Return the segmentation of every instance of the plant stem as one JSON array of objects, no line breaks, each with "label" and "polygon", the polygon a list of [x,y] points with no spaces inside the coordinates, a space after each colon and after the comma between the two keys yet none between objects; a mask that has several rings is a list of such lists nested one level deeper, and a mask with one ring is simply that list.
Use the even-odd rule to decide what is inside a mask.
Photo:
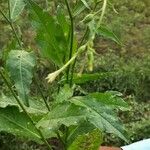
[{"label": "plant stem", "polygon": [[66,150],[66,145],[62,138],[61,137],[59,133],[59,131],[56,133],[58,138],[63,145],[64,149]]},{"label": "plant stem", "polygon": [[44,95],[40,87],[38,82],[39,82],[37,77],[35,76],[37,75],[34,75],[35,79],[35,83],[37,86],[37,88],[44,102],[46,107],[47,107],[48,111],[50,111],[50,108]]},{"label": "plant stem", "polygon": [[[65,0],[65,3],[67,7],[68,12],[70,19],[71,24],[70,31],[70,48],[69,59],[71,59],[73,51],[73,47],[74,37],[74,22],[73,17],[70,6],[69,5],[68,0]],[[70,66],[69,64],[67,71],[67,82],[69,82],[69,74],[70,70]],[[71,83],[70,81],[70,85],[71,87]]]},{"label": "plant stem", "polygon": [[107,4],[107,0],[103,0],[102,12],[99,20],[97,24],[97,28],[99,28],[102,22],[102,20],[104,16],[106,9]]},{"label": "plant stem", "polygon": [[4,82],[7,86],[10,91],[14,97],[18,104],[26,115],[27,115],[30,121],[35,128],[39,134],[44,143],[46,144],[49,150],[52,150],[51,146],[49,144],[45,138],[43,134],[39,128],[37,128],[35,123],[28,112],[27,111],[26,109],[19,98],[18,98],[16,94],[13,90],[11,84],[10,84],[5,76],[1,70],[0,69],[0,74],[2,77],[4,81]]},{"label": "plant stem", "polygon": [[22,46],[22,43],[20,39],[19,38],[19,37],[16,32],[14,27],[12,21],[10,21],[4,13],[0,10],[0,12],[2,15],[6,20],[9,24],[12,30],[17,41],[21,49]]}]

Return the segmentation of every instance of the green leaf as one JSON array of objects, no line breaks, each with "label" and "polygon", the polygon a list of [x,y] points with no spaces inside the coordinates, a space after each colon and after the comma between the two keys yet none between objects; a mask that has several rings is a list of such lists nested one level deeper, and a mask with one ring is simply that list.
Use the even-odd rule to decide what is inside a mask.
[{"label": "green leaf", "polygon": [[[40,118],[44,116],[43,115],[47,114],[47,112],[48,112],[44,103],[43,100],[32,98],[30,98],[29,101],[30,107],[28,107],[24,106],[29,114],[34,118],[42,119]],[[0,108],[5,108],[9,106],[13,106],[18,107],[20,112],[22,112],[23,111],[18,104],[14,98],[15,97],[9,96],[7,96],[2,93],[2,95],[0,95]]]},{"label": "green leaf", "polygon": [[69,32],[69,24],[67,20],[65,15],[64,14],[63,7],[62,9],[60,5],[57,9],[57,19],[63,30],[65,37],[68,38],[69,34],[68,36]]},{"label": "green leaf", "polygon": [[41,139],[36,129],[35,128],[30,122],[29,118],[23,113],[19,113],[21,112],[17,109],[19,108],[13,107],[7,107],[5,108],[0,108],[0,131],[3,131],[14,134],[14,135],[26,138],[27,139],[39,142],[41,142]]},{"label": "green leaf", "polygon": [[69,150],[98,150],[99,147],[102,142],[102,133],[97,129],[94,130],[86,134],[78,136],[71,146],[67,149]]},{"label": "green leaf", "polygon": [[87,96],[83,96],[85,97],[75,97],[71,99],[70,98],[70,102],[78,106],[80,106],[86,108],[87,111],[86,114],[87,117],[89,122],[91,122],[94,126],[100,130],[107,131],[105,132],[112,133],[118,136],[124,140],[127,141],[126,137],[125,136],[125,131],[122,125],[118,120],[118,118],[111,107],[111,106],[104,103],[101,102],[103,101],[98,101],[94,98]]},{"label": "green leaf", "polygon": [[28,0],[31,11],[30,10],[31,15],[32,23],[37,32],[37,36],[36,38],[38,45],[40,48],[40,52],[42,56],[49,59],[54,63],[60,67],[64,64],[64,59],[66,55],[68,52],[68,45],[66,37],[61,25],[59,24],[58,20],[56,20],[57,18],[54,19],[53,17],[49,15],[49,13],[45,11],[37,5],[37,4],[30,0]]},{"label": "green leaf", "polygon": [[104,79],[112,75],[113,74],[109,72],[107,73],[99,73],[87,74],[83,74],[79,75],[75,74],[74,73],[73,82],[77,84],[81,84],[91,81],[102,79]]},{"label": "green leaf", "polygon": [[39,121],[37,125],[38,127],[47,128],[50,130],[56,130],[62,125],[64,125],[68,127],[72,125],[78,125],[78,124],[80,121],[85,119],[85,113],[84,109],[82,109],[79,107],[72,104],[64,104],[66,103],[59,105],[57,106],[42,119]]},{"label": "green leaf", "polygon": [[11,21],[15,21],[19,15],[20,15],[23,10],[25,5],[24,0],[9,0],[10,2],[10,17]]},{"label": "green leaf", "polygon": [[67,138],[67,143],[68,147],[72,144],[77,137],[82,135],[85,134],[86,134],[94,130],[95,128],[90,122],[86,121],[85,121],[83,122],[82,122],[77,126],[70,128],[68,137]]},{"label": "green leaf", "polygon": [[70,85],[67,84],[65,85],[63,85],[65,86],[61,88],[59,92],[60,93],[56,95],[55,98],[55,102],[57,103],[61,103],[65,101],[66,101],[73,96],[73,89],[68,86]]},{"label": "green leaf", "polygon": [[121,98],[121,93],[113,91],[109,92],[111,91],[103,93],[95,92],[97,93],[91,93],[86,97],[92,98],[93,100],[93,98],[99,102],[103,102],[102,103],[109,106],[110,105],[111,107],[118,108],[124,110],[129,110],[128,104]]},{"label": "green leaf", "polygon": [[33,75],[32,72],[35,65],[35,57],[33,53],[31,52],[27,52],[23,50],[12,50],[9,54],[8,59],[6,63],[6,65],[11,77],[14,82],[16,88],[19,96],[24,102],[24,104],[28,106],[29,105],[28,98],[29,97],[27,97],[30,90],[30,83],[31,85]]},{"label": "green leaf", "polygon": [[109,39],[110,39],[120,45],[122,45],[121,41],[119,39],[115,34],[115,33],[110,30],[110,29],[105,26],[100,26],[97,31],[97,34]]}]

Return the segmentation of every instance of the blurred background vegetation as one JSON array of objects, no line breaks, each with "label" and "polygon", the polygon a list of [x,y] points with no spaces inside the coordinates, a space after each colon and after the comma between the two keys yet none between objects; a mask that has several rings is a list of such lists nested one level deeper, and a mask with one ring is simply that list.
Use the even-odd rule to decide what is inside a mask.
[{"label": "blurred background vegetation", "polygon": [[[96,50],[99,55],[95,59],[95,70],[92,72],[97,72],[106,74],[110,74],[109,75],[95,81],[90,82],[86,84],[82,85],[87,91],[103,91],[112,90],[119,91],[123,93],[125,99],[131,108],[130,111],[124,112],[119,112],[119,116],[125,125],[129,133],[129,137],[132,142],[147,138],[150,138],[150,1],[148,0],[111,0],[114,5],[112,8],[107,9],[106,17],[104,22],[119,38],[123,44],[122,46],[119,46],[110,40],[102,38],[99,40],[95,40],[96,47],[95,45]],[[25,150],[32,149],[36,150],[41,149],[45,149],[39,147],[33,143],[28,143],[11,135],[5,133],[1,133],[0,138],[0,150]],[[8,51],[14,47],[16,43],[14,42],[10,27],[9,26],[2,16],[0,16],[0,65],[2,65],[4,57],[7,55]],[[26,12],[24,12],[21,17],[21,19],[17,21],[18,26],[18,30],[22,38],[26,45],[30,48],[36,48],[34,40],[34,33],[30,25]],[[120,146],[125,144],[123,141],[111,135],[106,135],[104,141],[104,145],[109,145]],[[1,9],[7,10],[6,0],[1,0]],[[0,78],[0,92],[8,90],[1,86],[2,82]],[[44,6],[43,0],[40,1],[40,4]],[[39,66],[42,74],[42,66]]]}]

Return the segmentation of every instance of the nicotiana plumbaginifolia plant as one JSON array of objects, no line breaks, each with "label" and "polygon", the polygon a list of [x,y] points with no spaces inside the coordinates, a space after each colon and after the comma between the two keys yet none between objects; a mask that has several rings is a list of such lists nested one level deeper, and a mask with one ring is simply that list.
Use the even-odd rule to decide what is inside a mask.
[{"label": "nicotiana plumbaginifolia plant", "polygon": [[[87,93],[76,84],[83,83],[102,77],[102,74],[86,74],[83,72],[86,65],[89,71],[93,71],[94,56],[96,53],[94,47],[94,40],[96,36],[101,35],[113,40],[120,45],[120,42],[114,33],[107,28],[102,22],[106,9],[107,4],[111,7],[111,2],[106,0],[88,0],[90,1],[82,0],[68,2],[68,0],[52,1],[49,3],[54,3],[55,9],[50,6],[50,8],[43,9],[32,0],[8,0],[8,11],[7,16],[1,9],[1,13],[7,21],[11,28],[15,38],[18,43],[15,50],[11,50],[6,58],[5,62],[0,71],[1,76],[5,84],[8,88],[12,96],[2,93],[0,99],[0,131],[5,131],[12,134],[26,138],[26,139],[46,144],[49,150],[57,149],[58,145],[52,144],[55,142],[51,142],[54,138],[58,140],[61,146],[59,149],[69,150],[86,149],[93,150],[97,149],[102,142],[102,136],[103,132],[111,133],[127,141],[125,131],[123,127],[115,113],[115,109],[128,109],[127,105],[121,97],[121,93],[110,91],[103,93]],[[30,88],[35,71],[37,56],[39,60],[43,58],[50,61],[56,66],[57,70],[47,75],[48,84],[52,84],[52,82],[58,82],[58,92],[54,94],[52,102],[47,101],[46,97],[37,80],[35,84],[38,88],[41,98],[37,97],[32,97],[30,93]],[[36,41],[39,48],[39,56],[36,55],[34,50],[30,50],[25,47],[16,29],[16,21],[21,13],[25,6],[29,9],[30,20],[36,32]],[[81,64],[81,69],[79,73],[75,72],[76,63],[79,57],[86,58],[85,64]],[[81,26],[80,33],[84,32],[82,38],[78,38],[77,27]],[[78,90],[78,95],[75,91]]]}]

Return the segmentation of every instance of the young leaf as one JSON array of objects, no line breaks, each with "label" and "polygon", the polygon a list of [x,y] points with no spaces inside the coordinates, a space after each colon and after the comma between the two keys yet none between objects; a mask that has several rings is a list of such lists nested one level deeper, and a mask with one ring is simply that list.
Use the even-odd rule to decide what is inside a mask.
[{"label": "young leaf", "polygon": [[8,107],[4,108],[0,108],[0,131],[3,131],[14,134],[14,135],[23,137],[27,139],[39,142],[41,142],[41,138],[38,133],[34,126],[31,124],[29,118],[24,113],[20,113],[18,109],[19,108],[13,107]]},{"label": "young leaf", "polygon": [[29,105],[28,98],[27,96],[30,90],[30,83],[31,85],[33,75],[32,72],[35,65],[35,58],[33,53],[31,52],[27,52],[23,50],[12,50],[9,54],[8,59],[6,63],[6,65],[11,77],[14,82],[16,88],[19,96],[24,102],[24,104],[28,106]]},{"label": "young leaf", "polygon": [[105,132],[112,133],[118,136],[124,140],[127,141],[124,130],[125,131],[123,127],[118,121],[118,119],[114,112],[112,110],[111,106],[91,98],[91,97],[86,96],[84,97],[75,97],[71,99],[70,98],[70,102],[78,106],[86,108],[87,111],[86,114],[87,117],[89,122],[91,122],[94,126],[100,130],[107,131]]},{"label": "young leaf", "polygon": [[78,136],[68,149],[69,150],[98,150],[99,147],[102,142],[102,136],[101,132],[97,129],[94,130],[86,134]]},{"label": "young leaf", "polygon": [[73,105],[75,104],[69,104],[65,103],[57,106],[42,119],[38,122],[37,126],[40,127],[45,128],[49,128],[50,130],[54,130],[58,129],[61,125],[64,125],[68,127],[72,125],[78,125],[78,124],[80,121],[85,119],[85,113],[84,109],[81,109],[80,107]]},{"label": "young leaf", "polygon": [[105,26],[100,26],[97,31],[97,34],[106,38],[110,39],[120,45],[122,45],[121,41],[119,39],[110,29]]},{"label": "young leaf", "polygon": [[15,21],[17,18],[21,13],[25,5],[25,4],[24,0],[9,0],[10,6],[10,19],[11,21]]}]

